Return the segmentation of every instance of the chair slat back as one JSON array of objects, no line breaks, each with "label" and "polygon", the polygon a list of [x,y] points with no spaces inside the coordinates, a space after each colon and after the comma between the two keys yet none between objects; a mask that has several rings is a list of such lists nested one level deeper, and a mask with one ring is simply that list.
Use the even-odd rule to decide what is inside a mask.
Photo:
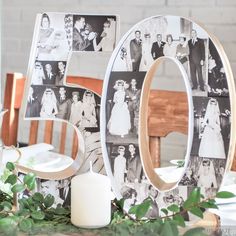
[{"label": "chair slat back", "polygon": [[[188,105],[186,93],[182,92],[155,90],[150,91],[148,114],[149,113],[148,121],[149,143],[149,148],[152,158],[154,166],[156,167],[160,166],[160,146],[161,138],[166,136],[171,132],[179,132],[187,135],[188,125]],[[7,114],[3,117],[2,136],[3,140],[6,145],[17,145],[17,135],[19,115],[19,110],[21,106],[23,95],[25,79],[21,74],[13,73],[7,75],[4,99],[4,108],[8,109]],[[98,79],[72,76],[67,76],[67,83],[80,85],[92,90],[100,94],[102,93],[102,87],[103,81]],[[31,121],[29,136],[29,144],[31,145],[37,143],[39,128],[39,121]],[[46,121],[44,131],[44,142],[52,144],[54,123],[53,121]],[[67,130],[68,129],[67,124],[63,122],[61,125],[60,138],[60,142],[59,152],[64,155],[65,152],[65,146]],[[75,158],[78,149],[77,142],[77,134],[74,132],[72,140],[71,154],[72,158]],[[236,170],[236,155],[232,166],[232,170]]]}]

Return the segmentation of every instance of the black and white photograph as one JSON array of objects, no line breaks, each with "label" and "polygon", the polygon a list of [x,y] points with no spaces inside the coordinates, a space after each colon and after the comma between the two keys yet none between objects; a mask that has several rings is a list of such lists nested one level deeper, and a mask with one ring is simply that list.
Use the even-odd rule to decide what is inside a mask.
[{"label": "black and white photograph", "polygon": [[59,204],[60,204],[64,207],[70,206],[71,202],[71,178],[66,178],[68,179],[58,180],[59,181],[53,180],[39,180],[38,183],[38,191],[44,195],[45,196],[48,194],[50,194],[54,196],[55,197],[55,201],[53,207],[55,207]]},{"label": "black and white photograph", "polygon": [[230,107],[229,100],[226,98],[193,97],[194,113],[194,131],[193,144],[191,152],[191,155],[196,155],[202,157],[226,159],[228,152],[229,147],[230,121]]},{"label": "black and white photograph", "polygon": [[67,120],[73,124],[80,128],[93,129],[98,132],[99,122],[100,97],[89,90],[77,88],[62,86],[31,85],[29,90],[29,94],[27,102],[26,117],[37,117],[49,119],[56,118]]},{"label": "black and white photograph", "polygon": [[140,155],[139,154],[138,146],[132,143],[125,145],[110,145],[112,160],[113,173],[114,175],[115,181],[120,191],[125,184],[134,182],[136,178],[140,183],[142,171]]},{"label": "black and white photograph", "polygon": [[112,142],[137,142],[138,131],[139,111],[139,107],[141,91],[143,81],[145,76],[145,72],[142,73],[138,72],[113,72],[110,78],[106,100],[107,100],[106,108],[107,114],[106,113],[107,125],[107,135],[108,133],[107,141]]},{"label": "black and white photograph", "polygon": [[72,51],[93,51],[112,52],[115,46],[116,39],[117,17],[115,16],[108,16],[96,15],[98,16],[90,15],[73,15],[73,36]]},{"label": "black and white photograph", "polygon": [[[179,186],[167,192],[160,192],[157,200],[158,202],[159,210],[159,214],[160,216],[164,216],[164,214],[161,210],[162,208],[166,208],[171,205],[173,204],[177,204],[178,206],[182,207],[182,206],[184,202],[187,198],[189,193],[190,193],[190,189],[186,186]],[[188,213],[182,216],[185,218],[185,221],[188,221],[189,219]]]},{"label": "black and white photograph", "polygon": [[[35,190],[32,191],[35,192],[39,192],[45,196],[49,194],[53,195],[55,199],[55,201],[52,207],[56,207],[59,203],[60,204],[65,207],[70,206],[71,202],[70,200],[71,196],[71,178],[64,179],[60,180],[47,180],[37,178]],[[27,198],[30,196],[27,190],[25,190],[17,195],[19,199],[24,198],[22,197]],[[23,181],[25,174],[19,172],[18,176],[21,181]]]},{"label": "black and white photograph", "polygon": [[[196,28],[192,28],[189,41],[188,40],[189,54],[189,59],[190,75],[193,93],[193,95],[197,96],[202,96],[206,95],[207,89],[206,85],[208,80],[207,76],[208,58],[207,54],[208,50],[207,51],[208,45],[208,39],[209,38],[204,38],[204,32],[202,37]],[[206,36],[207,37],[207,33]]]},{"label": "black and white photograph", "polygon": [[208,96],[214,97],[214,96],[218,97],[219,96],[229,96],[229,93],[227,81],[224,68],[218,52],[216,48],[213,44],[211,40],[209,40],[209,44],[208,73]]},{"label": "black and white photograph", "polygon": [[225,170],[226,161],[225,159],[221,159],[205,158],[197,156],[191,156],[190,159],[188,166],[184,175],[179,184],[180,185],[196,186],[200,187],[205,191],[206,189],[213,188],[219,188],[222,181]]},{"label": "black and white photograph", "polygon": [[68,56],[72,39],[70,36],[70,32],[67,30],[70,26],[72,31],[72,19],[70,24],[69,21],[70,17],[62,13],[43,13],[41,17],[40,22],[39,34],[37,42],[37,49],[36,60],[53,60],[51,61],[61,60],[66,61],[68,58]]},{"label": "black and white photograph", "polygon": [[156,59],[163,56],[177,58],[182,64],[187,73],[192,91],[194,96],[207,96],[208,68],[208,34],[201,28],[195,24],[181,17],[169,16],[165,17],[158,17],[146,22],[143,22],[136,26],[136,29],[130,33],[126,40],[121,47],[119,53],[118,53],[113,65],[112,71],[148,71],[150,67]]},{"label": "black and white photograph", "polygon": [[66,62],[64,61],[37,61],[39,60],[35,61],[33,72],[31,79],[31,85],[63,85],[65,74]]},{"label": "black and white photograph", "polygon": [[148,182],[143,171],[139,152],[138,145],[133,143],[129,143],[125,144],[123,143],[117,144],[107,143],[107,147],[109,152],[111,166],[116,188],[121,194],[125,199],[125,205],[126,209],[135,204],[139,204],[148,197]]},{"label": "black and white photograph", "polygon": [[131,207],[135,205],[140,204],[144,201],[148,199],[152,200],[151,201],[151,206],[144,217],[144,218],[153,219],[157,218],[159,215],[159,207],[158,198],[159,194],[158,190],[154,187],[147,181],[146,177],[143,177],[141,181],[142,182],[134,181],[136,182],[132,185],[127,185],[123,187],[122,191],[122,195],[124,199],[124,209],[127,213]]}]

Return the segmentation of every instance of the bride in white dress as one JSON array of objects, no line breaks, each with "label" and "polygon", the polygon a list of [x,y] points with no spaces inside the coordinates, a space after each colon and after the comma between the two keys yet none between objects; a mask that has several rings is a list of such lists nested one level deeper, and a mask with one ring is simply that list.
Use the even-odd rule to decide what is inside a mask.
[{"label": "bride in white dress", "polygon": [[204,128],[203,133],[201,139],[199,150],[199,157],[220,158],[225,159],[226,157],[224,148],[224,144],[221,132],[220,121],[220,112],[218,103],[216,99],[212,97],[209,101],[207,106],[205,115],[202,123]]},{"label": "bride in white dress", "polygon": [[122,80],[117,80],[114,87],[117,91],[114,94],[113,100],[114,104],[113,109],[112,107],[111,115],[110,119],[108,123],[108,129],[110,134],[115,135],[120,135],[123,139],[124,135],[128,134],[131,127],[130,118],[130,114],[129,112],[127,103],[125,101],[125,94],[126,96],[125,89],[129,86]]},{"label": "bride in white dress", "polygon": [[125,148],[124,146],[120,146],[119,145],[118,150],[119,155],[115,158],[114,165],[114,177],[118,191],[120,192],[122,187],[124,183],[124,179],[126,171],[126,159],[124,155],[125,155]]},{"label": "bride in white dress", "polygon": [[103,31],[101,35],[102,38],[98,45],[96,40],[97,38],[97,34],[96,36],[93,40],[93,46],[95,51],[97,51],[101,50],[107,52],[112,52],[114,48],[115,44],[115,38],[116,34],[115,33],[116,27],[116,23],[114,19],[110,18],[109,18],[104,22],[103,27]]},{"label": "bride in white dress", "polygon": [[216,174],[215,171],[212,160],[207,159],[203,159],[199,168],[198,173],[198,187],[207,188],[217,188]]},{"label": "bride in white dress", "polygon": [[57,100],[54,91],[50,88],[46,88],[42,97],[41,104],[42,105],[40,113],[40,117],[45,118],[55,118],[55,117],[58,112],[57,105]]},{"label": "bride in white dress", "polygon": [[144,36],[144,40],[142,44],[142,57],[139,70],[142,71],[147,71],[150,67],[153,62],[154,61],[152,56],[151,53],[152,44],[151,42],[151,38],[150,34],[145,34]]},{"label": "bride in white dress", "polygon": [[83,97],[82,110],[82,116],[81,127],[97,127],[96,109],[96,102],[94,96],[94,95],[91,91],[87,90],[84,93]]}]

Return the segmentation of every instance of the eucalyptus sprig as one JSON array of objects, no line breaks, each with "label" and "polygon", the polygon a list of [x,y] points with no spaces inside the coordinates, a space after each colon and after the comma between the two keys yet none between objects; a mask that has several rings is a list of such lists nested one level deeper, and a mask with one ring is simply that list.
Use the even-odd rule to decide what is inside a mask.
[{"label": "eucalyptus sprig", "polygon": [[177,163],[177,168],[179,168],[184,167],[185,163],[185,161],[183,160],[178,160]]},{"label": "eucalyptus sprig", "polygon": [[13,198],[3,193],[0,196],[4,197],[0,204],[0,232],[11,235],[19,229],[25,232],[29,232],[33,229],[35,224],[40,224],[48,222],[52,225],[59,224],[66,224],[70,223],[70,208],[65,208],[58,204],[56,208],[52,207],[55,202],[55,198],[50,194],[44,196],[38,192],[34,192],[36,185],[36,175],[33,173],[29,173],[23,177],[23,181],[18,177],[17,172],[18,172],[14,163],[8,162],[5,167],[11,172],[5,181],[5,183],[11,184],[11,190],[13,194],[17,194],[26,191],[27,197],[24,196],[18,201],[19,207],[18,211],[13,209]]},{"label": "eucalyptus sprig", "polygon": [[[17,235],[18,231],[28,232],[27,234],[35,235],[39,233],[52,233],[59,232],[78,233],[81,235],[87,235],[88,230],[75,227],[70,222],[70,209],[58,204],[57,207],[52,207],[55,203],[55,198],[50,194],[43,196],[40,192],[35,192],[36,182],[36,176],[32,172],[24,176],[22,181],[17,174],[17,169],[14,164],[9,162],[6,166],[8,173],[5,183],[10,184],[12,193],[16,194],[25,191],[29,197],[24,196],[18,200],[19,210],[13,210],[13,199],[11,195],[4,193],[0,191],[0,235]],[[140,236],[142,235],[179,236],[179,227],[185,227],[184,215],[190,213],[203,219],[203,214],[206,209],[213,208],[218,208],[215,199],[211,198],[204,198],[200,191],[200,188],[194,188],[186,200],[181,205],[173,204],[160,210],[164,215],[156,219],[147,219],[145,216],[151,206],[151,199],[147,199],[142,203],[131,207],[128,213],[123,210],[124,206],[124,199],[112,201],[113,210],[111,223],[107,227],[100,229],[89,230],[89,235],[100,235],[105,236],[120,235],[125,236],[133,235]],[[204,228],[194,228],[185,232],[184,236],[205,236]],[[229,198],[236,196],[232,193],[223,191],[216,194],[216,198]]]},{"label": "eucalyptus sprig", "polygon": [[[198,188],[194,188],[188,197],[181,205],[173,204],[170,205],[166,208],[162,208],[161,211],[164,216],[162,216],[157,219],[149,219],[145,218],[145,214],[146,215],[151,205],[151,199],[146,199],[143,203],[136,205],[132,206],[129,210],[129,214],[124,213],[123,215],[120,213],[123,207],[124,201],[123,199],[115,202],[116,211],[113,216],[112,225],[116,227],[120,224],[124,225],[127,221],[130,226],[130,224],[135,225],[132,230],[136,229],[142,235],[147,234],[147,230],[149,235],[163,235],[174,236],[179,235],[179,227],[186,227],[185,223],[184,216],[185,215],[190,213],[200,218],[203,218],[203,213],[208,209],[218,209],[215,199],[211,198],[206,198],[201,194],[199,186]],[[207,235],[202,232],[206,229],[200,227],[199,228],[191,229],[186,232],[184,236],[196,235],[200,236]],[[216,198],[231,198],[236,196],[233,193],[225,191],[216,193]],[[133,230],[130,234],[134,234]],[[134,217],[131,216],[133,213]]]}]

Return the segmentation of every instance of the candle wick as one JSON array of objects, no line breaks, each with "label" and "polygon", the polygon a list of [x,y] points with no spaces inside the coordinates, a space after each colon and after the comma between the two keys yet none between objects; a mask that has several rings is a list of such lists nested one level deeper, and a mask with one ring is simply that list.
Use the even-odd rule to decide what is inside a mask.
[{"label": "candle wick", "polygon": [[90,161],[90,172],[93,172],[92,165],[92,161]]}]

